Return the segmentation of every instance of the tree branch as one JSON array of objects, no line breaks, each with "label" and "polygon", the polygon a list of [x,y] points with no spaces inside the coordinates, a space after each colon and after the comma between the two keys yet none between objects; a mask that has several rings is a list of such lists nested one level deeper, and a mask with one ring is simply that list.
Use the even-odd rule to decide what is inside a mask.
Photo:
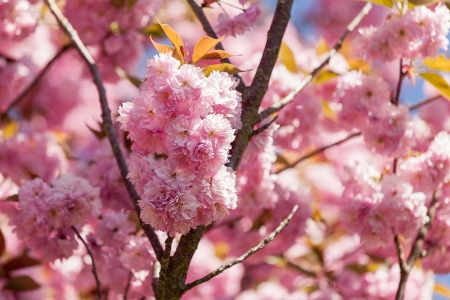
[{"label": "tree branch", "polygon": [[131,281],[133,277],[133,272],[131,271],[129,271],[129,273],[126,286],[125,287],[123,298],[123,300],[127,300],[129,291],[131,286]]},{"label": "tree branch", "polygon": [[75,233],[78,238],[83,244],[91,259],[92,263],[92,272],[94,276],[96,284],[97,290],[97,298],[100,300],[102,299],[102,288],[100,280],[98,276],[98,273],[95,262],[94,257],[87,244],[82,237],[78,231],[74,226],[71,226],[72,229]]},{"label": "tree branch", "polygon": [[279,52],[283,36],[290,19],[290,12],[293,4],[293,0],[279,0],[273,18],[270,28],[267,35],[267,40],[260,63],[252,82],[251,86],[246,88],[243,92],[242,103],[242,128],[237,133],[235,141],[233,143],[231,151],[231,158],[228,166],[235,170],[237,170],[243,155],[253,133],[253,126],[259,121],[258,114],[258,109],[267,90],[271,74],[275,65]]},{"label": "tree branch", "polygon": [[[203,29],[206,33],[209,36],[215,39],[217,39],[218,38],[214,30],[205,15],[201,7],[197,5],[197,3],[193,0],[186,0],[191,8],[193,12],[202,25]],[[238,86],[237,89],[242,92],[245,88],[246,87],[242,79],[239,75],[240,74],[234,74],[233,76],[239,80]],[[224,50],[223,46],[221,42],[220,42],[216,45],[216,49],[220,50]],[[219,60],[223,63],[231,63],[229,59],[227,58],[226,58]]]},{"label": "tree branch", "polygon": [[[106,96],[106,92],[97,66],[93,58],[81,40],[73,27],[64,16],[53,0],[45,0],[51,12],[56,19],[59,25],[70,38],[74,44],[77,50],[88,67],[98,92],[102,113],[103,126],[111,146],[123,180],[133,202],[135,209],[139,217],[141,209],[138,204],[140,197],[132,184],[127,178],[128,170],[125,158],[120,148],[118,140],[111,117],[111,113]],[[141,218],[138,218],[143,229],[150,241],[158,259],[161,259],[163,254],[163,250],[158,238],[153,228],[149,225],[142,222]]]},{"label": "tree branch", "polygon": [[290,221],[297,210],[299,205],[295,205],[292,210],[290,214],[282,221],[278,227],[256,246],[248,250],[245,254],[223,265],[217,269],[213,271],[204,277],[194,281],[188,284],[184,287],[184,291],[186,291],[217,276],[229,268],[244,261],[246,259],[265,247],[269,243],[287,226]]},{"label": "tree branch", "polygon": [[46,65],[34,79],[11,103],[5,111],[0,114],[0,120],[1,120],[7,116],[12,109],[14,107],[23,100],[28,93],[34,88],[37,86],[37,85],[42,79],[48,73],[55,62],[67,51],[73,46],[72,44],[68,44],[68,45],[63,46],[55,55]]},{"label": "tree branch", "polygon": [[[424,242],[427,234],[436,214],[436,210],[438,205],[438,188],[434,193],[427,212],[428,221],[424,225],[420,227],[416,237],[412,245],[411,251],[405,265],[399,262],[400,270],[400,280],[395,299],[398,300],[403,300],[406,284],[410,273],[413,268],[415,263],[422,255]],[[397,245],[397,251],[399,249]]]},{"label": "tree branch", "polygon": [[276,103],[259,114],[259,122],[272,114],[279,111],[294,100],[294,99],[312,80],[329,62],[334,55],[341,49],[343,43],[346,38],[358,25],[361,21],[370,11],[372,7],[372,3],[367,3],[360,12],[347,27],[345,32],[334,46],[328,53],[326,58],[323,62],[301,81],[298,87],[294,90],[290,92],[287,96],[277,103]]}]

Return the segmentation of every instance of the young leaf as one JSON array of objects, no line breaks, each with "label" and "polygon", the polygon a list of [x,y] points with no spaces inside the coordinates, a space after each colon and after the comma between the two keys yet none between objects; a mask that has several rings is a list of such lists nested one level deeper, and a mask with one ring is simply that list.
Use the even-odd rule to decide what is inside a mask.
[{"label": "young leaf", "polygon": [[206,60],[213,59],[221,59],[228,58],[234,56],[234,55],[225,51],[221,50],[214,50],[202,56],[200,59]]},{"label": "young leaf", "polygon": [[440,75],[433,73],[423,73],[419,75],[426,80],[429,83],[436,88],[440,95],[450,101],[450,87],[448,83]]},{"label": "young leaf", "polygon": [[314,79],[314,83],[319,85],[324,83],[339,76],[339,74],[329,70],[323,70],[325,71],[321,71]]},{"label": "young leaf", "polygon": [[3,234],[0,228],[0,255],[1,257],[4,253],[6,249],[6,242]]},{"label": "young leaf", "polygon": [[229,74],[236,74],[243,71],[239,69],[233,65],[228,63],[223,63],[219,64],[216,64],[208,66],[203,69],[203,73],[208,77],[212,71],[216,70],[220,72],[225,72]]},{"label": "young leaf", "polygon": [[175,51],[176,50],[172,47],[168,45],[157,43],[154,41],[153,40],[151,36],[150,35],[150,39],[153,45],[158,52],[159,53],[168,53],[170,52],[174,53]]},{"label": "young leaf", "polygon": [[290,71],[294,73],[298,71],[295,59],[293,52],[290,47],[286,44],[282,42],[280,49],[280,51],[279,55],[281,63]]},{"label": "young leaf", "polygon": [[220,42],[223,40],[224,36],[218,39],[216,39],[206,36],[205,36],[198,40],[195,46],[193,51],[192,60],[194,63],[203,58],[203,56],[209,52],[212,49]]},{"label": "young leaf", "polygon": [[4,201],[9,202],[18,202],[19,200],[18,194],[13,194],[15,195],[12,195],[6,198]]},{"label": "young leaf", "polygon": [[3,138],[6,139],[10,138],[15,135],[19,131],[19,127],[17,122],[13,121],[11,121],[7,123],[0,132]]},{"label": "young leaf", "polygon": [[445,285],[437,283],[436,283],[434,287],[434,293],[438,294],[438,295],[446,297],[448,299],[450,299],[450,288]]},{"label": "young leaf", "polygon": [[389,8],[393,8],[392,7],[394,3],[394,1],[392,0],[363,0],[361,1],[373,3],[377,5],[384,6]]},{"label": "young leaf", "polygon": [[450,72],[450,59],[442,55],[439,56],[434,58],[428,58],[423,61],[423,65],[431,69],[439,71]]},{"label": "young leaf", "polygon": [[10,278],[6,284],[3,288],[3,289],[17,292],[33,290],[39,288],[40,286],[39,284],[34,281],[31,277],[27,276],[18,276],[16,277]]},{"label": "young leaf", "polygon": [[182,39],[176,31],[172,29],[169,25],[159,23],[162,29],[168,38],[175,48],[175,50],[174,57],[178,59],[179,59],[182,64],[184,63],[184,55],[185,57],[184,48],[184,44]]},{"label": "young leaf", "polygon": [[26,254],[23,254],[23,255],[10,259],[8,262],[4,263],[3,268],[5,272],[9,272],[15,270],[28,267],[39,265],[41,262],[33,258],[32,258]]}]

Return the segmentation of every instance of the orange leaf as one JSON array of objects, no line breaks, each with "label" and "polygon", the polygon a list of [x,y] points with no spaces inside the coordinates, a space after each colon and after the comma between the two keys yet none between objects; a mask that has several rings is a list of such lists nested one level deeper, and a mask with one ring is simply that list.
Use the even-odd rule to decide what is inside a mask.
[{"label": "orange leaf", "polygon": [[175,51],[176,50],[172,47],[168,45],[158,43],[154,42],[151,36],[150,35],[150,39],[153,45],[159,53],[166,53],[170,52],[174,53]]},{"label": "orange leaf", "polygon": [[193,51],[192,61],[195,63],[199,60],[212,49],[225,37],[218,38],[220,39],[216,39],[206,36],[200,39],[196,44]]},{"label": "orange leaf", "polygon": [[208,66],[203,69],[203,74],[204,72],[205,76],[209,76],[212,72],[216,70],[220,72],[225,72],[229,74],[236,74],[243,71],[239,69],[235,66],[231,64],[227,63],[222,63],[220,64],[216,64]]},{"label": "orange leaf", "polygon": [[183,65],[184,61],[184,55],[185,57],[184,48],[184,44],[182,39],[176,31],[172,29],[169,25],[159,23],[162,29],[168,38],[170,42],[174,45],[175,49],[174,57],[178,59],[182,59],[180,61]]},{"label": "orange leaf", "polygon": [[206,59],[204,60],[213,59],[221,59],[228,58],[234,56],[234,55],[225,51],[221,50],[214,50],[202,56],[201,59]]}]

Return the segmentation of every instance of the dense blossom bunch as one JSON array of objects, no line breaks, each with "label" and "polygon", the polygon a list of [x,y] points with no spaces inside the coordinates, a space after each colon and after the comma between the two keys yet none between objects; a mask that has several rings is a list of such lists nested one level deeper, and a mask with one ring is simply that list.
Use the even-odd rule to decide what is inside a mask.
[{"label": "dense blossom bunch", "polygon": [[[121,116],[117,119],[123,124],[123,129],[129,132],[128,136],[133,142],[132,149],[139,154],[129,161],[130,171],[129,177],[135,185],[142,198],[140,204],[142,211],[141,218],[158,229],[167,231],[173,236],[176,232],[185,233],[199,225],[206,225],[226,215],[229,209],[235,209],[237,202],[234,173],[225,167],[235,130],[239,127],[240,107],[239,103],[240,95],[235,89],[236,83],[225,73],[214,72],[208,77],[204,76],[201,69],[189,64],[181,65],[170,53],[160,55],[148,61],[145,88],[134,102],[124,104],[119,111]],[[166,156],[168,158],[157,160],[153,159],[154,154]]]},{"label": "dense blossom bunch", "polygon": [[0,171],[3,175],[10,178],[19,186],[23,181],[38,177],[46,182],[50,182],[68,169],[68,163],[62,147],[58,143],[56,135],[50,132],[18,132],[11,136],[0,130],[0,143],[3,147],[0,147]]},{"label": "dense blossom bunch", "polygon": [[227,14],[221,13],[218,17],[218,22],[216,29],[218,35],[231,35],[235,37],[237,35],[241,35],[250,29],[256,22],[260,16],[261,12],[259,5],[259,1],[255,1],[246,9],[241,13],[231,18]]},{"label": "dense blossom bunch", "polygon": [[410,238],[416,233],[419,226],[424,224],[427,220],[426,195],[421,192],[414,192],[412,185],[408,182],[404,182],[396,175],[386,175],[382,177],[374,171],[370,172],[362,166],[358,166],[354,169],[348,169],[348,177],[344,183],[345,187],[343,196],[347,204],[344,208],[343,221],[347,224],[348,228],[358,233],[369,248],[385,247],[392,244],[392,233],[400,234],[406,238]]},{"label": "dense blossom bunch", "polygon": [[397,156],[402,154],[407,150],[410,124],[410,118],[408,109],[402,105],[397,106],[390,103],[391,96],[389,86],[382,78],[375,76],[368,76],[356,71],[352,71],[338,78],[334,101],[341,103],[341,108],[338,112],[338,118],[343,127],[348,129],[357,128],[362,131],[367,146],[379,154],[390,156]]},{"label": "dense blossom bunch", "polygon": [[5,39],[17,40],[25,37],[33,33],[37,26],[39,15],[39,8],[33,5],[38,1],[36,0],[5,0],[0,3],[0,38]]},{"label": "dense blossom bunch", "polygon": [[40,179],[35,179],[27,182],[22,185],[19,191],[19,196],[18,211],[12,214],[10,224],[15,227],[15,231],[19,238],[41,257],[42,259],[52,261],[59,258],[69,257],[77,247],[78,243],[75,240],[75,234],[71,227],[85,224],[86,219],[90,216],[96,216],[100,213],[101,205],[98,193],[99,189],[91,186],[86,180],[66,173],[57,179],[53,180],[51,186]]},{"label": "dense blossom bunch", "polygon": [[447,49],[449,43],[447,37],[450,27],[450,11],[443,5],[439,5],[435,7],[434,11],[424,6],[418,6],[402,15],[390,14],[381,27],[369,27],[360,29],[359,46],[358,50],[361,55],[372,60],[392,61],[399,58],[408,58],[412,59],[417,58],[432,57],[437,55],[439,49]]}]

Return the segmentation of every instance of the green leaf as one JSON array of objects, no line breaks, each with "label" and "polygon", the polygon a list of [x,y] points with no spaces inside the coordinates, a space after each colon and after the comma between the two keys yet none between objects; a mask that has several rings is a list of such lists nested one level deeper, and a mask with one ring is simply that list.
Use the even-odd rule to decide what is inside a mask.
[{"label": "green leaf", "polygon": [[428,58],[423,61],[423,65],[431,69],[439,71],[450,72],[450,59],[442,55],[434,58]]},{"label": "green leaf", "polygon": [[436,88],[440,95],[450,101],[450,87],[448,83],[446,82],[444,78],[437,74],[433,73],[423,73],[419,75],[423,78],[434,87]]},{"label": "green leaf", "polygon": [[219,43],[223,40],[224,36],[218,39],[215,39],[208,36],[204,36],[198,40],[194,48],[192,56],[192,60],[194,63],[201,59],[205,55],[211,50]]},{"label": "green leaf", "polygon": [[205,76],[209,76],[212,71],[216,70],[220,72],[225,72],[229,74],[236,74],[243,71],[239,69],[233,65],[228,63],[223,63],[219,64],[216,64],[208,66],[203,69],[203,74],[204,72]]},{"label": "green leaf", "polygon": [[368,2],[378,5],[383,6],[390,8],[392,8],[394,1],[392,0],[363,0],[361,1]]},{"label": "green leaf", "polygon": [[139,1],[137,0],[127,0],[125,1],[125,5],[127,9],[128,10],[129,10]]},{"label": "green leaf", "polygon": [[5,253],[6,247],[6,242],[3,234],[0,228],[0,256],[1,256]]},{"label": "green leaf", "polygon": [[290,71],[294,73],[298,71],[295,59],[295,57],[292,50],[291,49],[287,44],[283,43],[282,43],[280,48],[280,52],[279,55],[281,63]]},{"label": "green leaf", "polygon": [[17,292],[26,291],[37,289],[41,286],[30,277],[28,276],[18,276],[16,277],[10,278],[6,284],[3,288],[6,290],[9,290]]},{"label": "green leaf", "polygon": [[101,124],[99,124],[102,129],[100,130],[93,129],[93,128],[86,124],[86,125],[90,131],[90,132],[94,134],[98,140],[101,140],[106,137],[106,133],[101,126]]},{"label": "green leaf", "polygon": [[4,262],[3,268],[5,272],[10,272],[14,270],[35,266],[40,264],[41,262],[25,254],[22,255],[11,259],[5,263]]}]

